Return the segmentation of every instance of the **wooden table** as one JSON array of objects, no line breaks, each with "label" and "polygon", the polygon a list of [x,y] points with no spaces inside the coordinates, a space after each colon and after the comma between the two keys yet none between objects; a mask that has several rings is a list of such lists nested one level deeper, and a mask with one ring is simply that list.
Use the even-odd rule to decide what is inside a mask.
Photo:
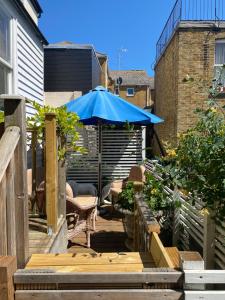
[{"label": "wooden table", "polygon": [[123,253],[100,253],[92,254],[94,253],[53,254],[33,254],[30,259],[27,265],[26,264],[26,269],[50,269],[56,272],[104,272],[108,273],[115,272],[141,272],[145,268],[149,268],[156,267],[151,256],[149,253],[127,252]]}]

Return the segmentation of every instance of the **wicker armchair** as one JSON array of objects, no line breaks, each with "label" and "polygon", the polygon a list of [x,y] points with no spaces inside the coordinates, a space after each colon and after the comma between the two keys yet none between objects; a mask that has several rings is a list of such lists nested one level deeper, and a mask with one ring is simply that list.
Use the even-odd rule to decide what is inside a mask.
[{"label": "wicker armchair", "polygon": [[71,241],[75,237],[82,232],[86,232],[86,239],[87,247],[90,248],[90,235],[91,231],[95,230],[95,223],[97,211],[97,198],[92,196],[86,196],[86,195],[74,197],[73,191],[70,185],[67,182],[66,187],[66,212],[67,224],[68,228],[67,235],[68,240]]}]

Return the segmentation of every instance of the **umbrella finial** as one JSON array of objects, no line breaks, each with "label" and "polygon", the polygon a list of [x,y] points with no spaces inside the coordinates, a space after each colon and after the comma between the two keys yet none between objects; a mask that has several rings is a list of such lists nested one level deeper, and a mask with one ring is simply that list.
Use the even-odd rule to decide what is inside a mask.
[{"label": "umbrella finial", "polygon": [[91,91],[106,91],[108,90],[104,87],[102,86],[98,86],[96,87]]}]

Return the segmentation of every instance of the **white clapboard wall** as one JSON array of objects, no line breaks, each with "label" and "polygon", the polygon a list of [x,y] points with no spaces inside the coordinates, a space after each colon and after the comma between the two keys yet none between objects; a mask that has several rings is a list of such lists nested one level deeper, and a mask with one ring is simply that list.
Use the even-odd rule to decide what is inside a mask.
[{"label": "white clapboard wall", "polygon": [[[22,26],[18,21],[17,28],[17,86],[19,94],[40,104],[43,104],[44,84],[44,65],[43,50],[40,46],[28,33]],[[34,114],[35,112],[31,105],[27,104],[27,114],[30,115]]]},{"label": "white clapboard wall", "polygon": [[[130,169],[133,165],[140,164],[144,158],[143,144],[144,142],[142,137],[144,129],[134,130],[134,131],[111,129],[102,129],[102,180],[104,184],[115,179],[119,179],[126,178],[129,174]],[[92,183],[97,184],[98,178],[98,132],[96,128],[89,126],[80,130],[80,140],[78,145],[83,146],[87,149],[87,154],[73,153],[68,153],[69,162],[67,174],[67,180],[75,180],[79,182]]]},{"label": "white clapboard wall", "polygon": [[[174,219],[173,230],[174,237],[178,242],[178,247],[183,250],[196,250],[202,252],[204,245],[204,217],[201,213],[202,205],[200,200],[196,200],[194,204],[193,202],[186,197],[181,193],[178,193],[172,190],[165,186],[165,189],[168,195],[172,202],[178,196],[181,203],[181,207],[175,211],[175,215]],[[215,255],[214,259],[217,266],[222,269],[225,269],[225,221],[222,221],[221,224],[216,225],[215,236]],[[155,167],[158,162],[148,160],[145,165],[147,170],[156,176]]]}]

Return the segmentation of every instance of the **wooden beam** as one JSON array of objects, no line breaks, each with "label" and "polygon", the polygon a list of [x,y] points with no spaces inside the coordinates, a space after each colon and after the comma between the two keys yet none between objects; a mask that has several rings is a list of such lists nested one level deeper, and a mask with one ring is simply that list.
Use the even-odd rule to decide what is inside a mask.
[{"label": "wooden beam", "polygon": [[26,122],[25,101],[25,97],[18,96],[2,95],[1,98],[4,99],[5,115],[5,127],[15,126],[19,127],[20,131],[20,137],[15,153],[15,191],[16,197],[15,201],[16,205],[16,212],[15,216],[16,220],[16,245],[17,261],[18,267],[23,268],[27,262],[28,256],[29,247],[28,242],[28,207],[27,184],[27,176],[26,172],[27,168],[26,129]]},{"label": "wooden beam", "polygon": [[16,205],[15,201],[16,197],[15,190],[15,163],[14,156],[13,156],[8,166],[6,173],[6,188],[7,192],[6,197],[6,206],[7,226],[7,255],[16,256]]},{"label": "wooden beam", "polygon": [[15,257],[0,256],[0,299],[3,300],[14,300],[14,292],[13,275],[16,271],[17,267],[16,261],[16,257]]},{"label": "wooden beam", "polygon": [[34,197],[34,199],[32,199],[34,203],[36,202],[36,198],[37,180],[37,131],[35,130],[31,132],[32,136],[31,144],[32,152],[32,197]]},{"label": "wooden beam", "polygon": [[48,113],[45,117],[45,154],[46,166],[45,170],[46,174],[46,201],[47,223],[49,235],[57,231],[58,214],[58,170],[57,147],[56,124],[56,114],[52,113]]},{"label": "wooden beam", "polygon": [[6,205],[6,176],[4,176],[1,181],[0,184],[0,255],[7,255],[7,221],[8,223],[6,216],[7,216]]},{"label": "wooden beam", "polygon": [[151,236],[150,243],[150,251],[152,255],[154,261],[156,265],[156,267],[165,267],[174,268],[174,265],[162,243],[157,233],[155,232],[153,232]]},{"label": "wooden beam", "polygon": [[[58,161],[58,196],[59,206],[58,204],[59,212],[59,216],[62,215],[60,216],[66,217],[66,196],[65,198],[66,192],[66,172],[65,163],[65,159],[62,159]],[[66,139],[63,137],[59,137],[61,147],[64,147],[66,143]]]},{"label": "wooden beam", "polygon": [[155,269],[151,271],[139,273],[135,272],[117,273],[119,272],[111,273],[81,273],[53,273],[50,269],[42,270],[28,270],[19,270],[15,273],[14,278],[14,284],[24,284],[59,283],[84,283],[88,284],[95,283],[103,284],[108,283],[114,284],[115,283],[177,283],[181,280],[183,276],[182,272],[174,271],[170,270],[166,271],[156,271]]},{"label": "wooden beam", "polygon": [[213,213],[210,209],[209,212],[210,213],[204,215],[204,229],[203,248],[203,258],[205,262],[205,267],[208,269],[213,269],[215,266],[215,242],[216,226],[215,222],[213,218]]},{"label": "wooden beam", "polygon": [[18,142],[20,138],[20,131],[19,127],[15,126],[8,126],[5,131],[0,141],[0,151],[1,155],[0,166],[0,181],[1,181],[6,172],[6,170],[12,157],[13,157],[15,149],[16,149]]},{"label": "wooden beam", "polygon": [[30,290],[32,291],[27,290],[21,291],[23,290],[17,290],[15,294],[15,300],[31,300],[29,299],[38,300],[56,300],[54,299],[63,300],[100,300],[98,299],[105,300],[128,300],[132,299],[139,300],[157,300],[161,299],[174,300],[181,300],[183,293],[179,291],[177,291],[166,289],[157,290],[157,289],[149,290],[151,289],[141,290],[142,289],[136,290],[132,289],[126,290],[122,289],[120,290],[69,290],[65,291],[55,290]]}]

